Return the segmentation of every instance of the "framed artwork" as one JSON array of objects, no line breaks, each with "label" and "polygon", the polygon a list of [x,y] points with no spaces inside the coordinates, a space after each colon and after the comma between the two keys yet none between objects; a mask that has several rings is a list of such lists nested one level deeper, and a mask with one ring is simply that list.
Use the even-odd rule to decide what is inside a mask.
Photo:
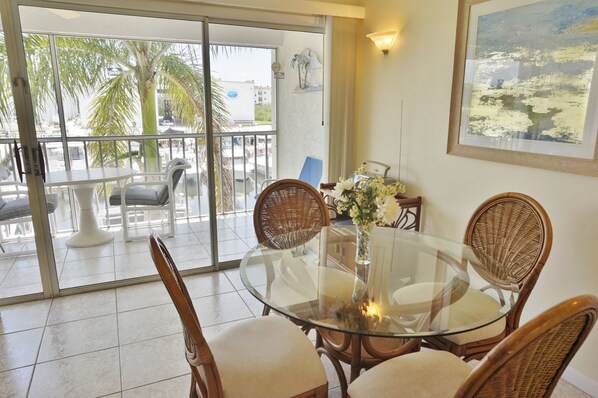
[{"label": "framed artwork", "polygon": [[598,3],[593,0],[460,0],[459,7],[447,153],[455,155],[581,174],[598,176],[598,60]]}]

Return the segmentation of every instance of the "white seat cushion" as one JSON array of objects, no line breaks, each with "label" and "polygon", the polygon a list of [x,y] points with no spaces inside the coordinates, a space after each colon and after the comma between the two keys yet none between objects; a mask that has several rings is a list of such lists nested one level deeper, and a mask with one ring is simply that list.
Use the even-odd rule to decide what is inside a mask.
[{"label": "white seat cushion", "polygon": [[391,359],[376,366],[358,377],[354,382],[349,385],[348,392],[351,398],[397,398],[401,397],[416,398],[453,397],[456,391],[472,370],[468,364],[452,354],[444,351],[424,350],[420,352],[409,354]]},{"label": "white seat cushion", "polygon": [[267,316],[243,321],[219,333],[208,342],[216,362],[223,386],[224,396],[236,398],[279,398],[294,396],[326,384],[327,380],[323,366],[313,345],[301,330],[287,319],[277,316]]},{"label": "white seat cushion", "polygon": [[[487,318],[489,313],[495,314],[502,308],[497,301],[487,294],[470,288],[460,299],[449,307],[442,309],[432,322],[431,329],[446,330],[455,328],[461,325],[479,322]],[[443,290],[443,284],[430,282],[413,284],[397,290],[393,295],[393,299],[400,304],[422,303]],[[490,338],[500,335],[505,329],[507,320],[503,317],[498,320],[486,326],[467,332],[444,336],[448,340],[460,345]]]}]

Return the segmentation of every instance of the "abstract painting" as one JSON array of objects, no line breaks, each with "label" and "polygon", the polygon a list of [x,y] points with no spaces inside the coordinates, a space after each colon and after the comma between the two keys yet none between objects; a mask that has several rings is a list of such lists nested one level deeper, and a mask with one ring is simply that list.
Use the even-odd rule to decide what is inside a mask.
[{"label": "abstract painting", "polygon": [[581,173],[598,175],[596,156],[598,124],[598,3],[594,0],[461,0],[459,15],[448,152],[453,154]]}]

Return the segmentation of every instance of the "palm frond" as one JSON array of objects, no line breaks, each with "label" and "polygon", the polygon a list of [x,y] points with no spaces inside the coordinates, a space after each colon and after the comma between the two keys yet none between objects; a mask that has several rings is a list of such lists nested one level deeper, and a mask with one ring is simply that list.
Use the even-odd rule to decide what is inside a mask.
[{"label": "palm frond", "polygon": [[3,33],[0,32],[0,127],[4,127],[5,124],[9,122],[10,118],[14,116],[14,102],[12,98],[11,82],[11,78],[8,66],[8,62]]},{"label": "palm frond", "polygon": [[[88,124],[92,131],[91,134],[95,136],[124,136],[131,135],[130,127],[133,123],[137,112],[139,100],[136,91],[136,86],[131,72],[126,72],[107,80],[100,85],[90,105],[90,116]],[[118,142],[115,154],[113,143],[109,142],[99,142],[90,143],[90,151],[93,164],[97,166],[102,165],[102,160],[114,165],[116,161],[124,165],[124,160],[121,155],[128,152],[128,148],[125,142]],[[100,155],[100,143],[101,145],[101,158]]]},{"label": "palm frond", "polygon": [[120,40],[74,37],[56,37],[61,86],[71,97],[88,94],[106,78],[108,68],[116,67],[126,72],[132,70],[133,66],[128,62],[130,54]]},{"label": "palm frond", "polygon": [[[203,74],[201,68],[192,66],[179,54],[166,54],[162,59],[158,73],[161,79],[158,85],[173,102],[173,112],[180,116],[184,124],[192,126],[194,131],[205,131],[203,124],[205,120],[205,99],[203,83]],[[226,126],[230,124],[230,117],[224,101],[222,89],[216,82],[212,82],[212,106],[213,126],[215,131],[223,131]]]}]

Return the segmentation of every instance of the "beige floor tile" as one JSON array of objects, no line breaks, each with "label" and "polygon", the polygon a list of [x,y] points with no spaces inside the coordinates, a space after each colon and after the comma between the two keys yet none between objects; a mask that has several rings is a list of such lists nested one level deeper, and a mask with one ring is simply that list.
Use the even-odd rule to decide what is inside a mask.
[{"label": "beige floor tile", "polygon": [[152,398],[175,397],[184,397],[188,396],[191,380],[191,375],[185,375],[183,376],[177,377],[129,390],[124,391],[122,395],[125,398]]},{"label": "beige floor tile", "polygon": [[[126,287],[116,289],[117,295],[118,311],[121,312],[163,304],[171,303],[171,299],[162,282],[154,282]],[[235,290],[231,283],[224,274],[216,272],[208,273],[184,277],[185,283],[191,297],[196,298],[222,293],[231,292]]]},{"label": "beige floor tile", "polygon": [[244,286],[240,277],[239,270],[237,269],[231,269],[229,270],[224,271],[224,272],[227,277],[231,282],[236,289],[239,290],[245,290],[245,286]]},{"label": "beige floor tile", "polygon": [[234,230],[235,234],[241,238],[243,239],[248,238],[255,238],[255,229],[252,222],[252,224],[243,226],[237,226]]},{"label": "beige floor tile", "polygon": [[117,347],[119,343],[118,337],[116,315],[110,315],[59,324],[46,327],[42,341],[38,359],[38,362],[43,362],[109,348]]},{"label": "beige floor tile", "polygon": [[114,258],[112,257],[107,257],[84,259],[73,261],[65,261],[60,278],[62,280],[107,273],[114,272]]},{"label": "beige floor tile", "polygon": [[[592,396],[582,391],[566,381],[561,379],[557,385],[552,395],[553,398],[592,398]],[[598,396],[597,393],[594,397]]]},{"label": "beige floor tile", "polygon": [[0,287],[0,299],[3,298],[15,297],[37,293],[41,293],[43,291],[41,283],[36,283],[34,284],[24,285],[20,286]]},{"label": "beige floor tile", "polygon": [[12,265],[0,265],[0,285],[12,267]]},{"label": "beige floor tile", "polygon": [[154,267],[150,252],[148,251],[146,252],[132,253],[128,254],[118,255],[115,256],[115,268],[116,272],[123,272],[127,270],[140,268],[147,267]]},{"label": "beige floor tile", "polygon": [[38,328],[24,331],[0,335],[0,372],[3,371],[31,365],[35,363],[42,336],[43,332],[43,328]]},{"label": "beige floor tile", "polygon": [[202,324],[202,332],[205,339],[209,342],[212,338],[216,337],[219,333],[229,328],[238,324],[246,321],[247,319],[240,320],[224,323],[219,324],[211,326],[205,327]]},{"label": "beige floor tile", "polygon": [[219,241],[218,244],[218,252],[220,256],[224,256],[234,254],[240,254],[241,256],[245,255],[250,248],[249,246],[245,244],[241,239],[235,239],[237,240]]},{"label": "beige floor tile", "polygon": [[182,333],[178,334],[172,335],[122,346],[121,347],[122,387],[126,390],[175,377],[190,373],[189,365],[187,364],[184,353],[184,342]]},{"label": "beige floor tile", "polygon": [[180,262],[190,261],[197,260],[205,259],[210,257],[209,253],[199,244],[192,246],[187,246],[167,248],[176,265]]},{"label": "beige floor tile", "polygon": [[248,246],[252,248],[257,246],[258,244],[258,242],[257,237],[253,236],[254,237],[250,237],[242,238],[243,242]]},{"label": "beige floor tile", "polygon": [[73,287],[90,285],[113,281],[116,280],[114,272],[105,273],[85,276],[67,279],[61,279],[59,282],[61,288],[68,288]]},{"label": "beige floor tile", "polygon": [[92,247],[84,248],[69,248],[65,260],[66,262],[84,259],[98,258],[112,256],[114,255],[114,250],[112,242],[102,245]]},{"label": "beige floor tile", "polygon": [[226,276],[220,272],[211,272],[208,273],[184,277],[184,280],[190,295],[193,298],[203,297],[222,293],[233,292],[235,289]]},{"label": "beige floor tile", "polygon": [[121,271],[117,270],[115,274],[116,280],[124,280],[134,278],[151,275],[156,275],[158,270],[152,265],[147,265],[147,266],[136,268],[128,268]]},{"label": "beige floor tile", "polygon": [[118,348],[109,349],[38,364],[35,369],[30,389],[29,398],[97,397],[105,395],[117,393],[121,390],[120,379],[119,352]]},{"label": "beige floor tile", "polygon": [[193,300],[193,304],[197,313],[202,326],[205,327],[217,324],[253,317],[253,315],[245,303],[235,291],[234,293],[228,293],[195,299]]},{"label": "beige floor tile", "polygon": [[219,262],[222,263],[233,262],[237,262],[241,261],[244,255],[244,253],[235,253],[237,254],[232,254],[224,255],[220,254],[219,257]]},{"label": "beige floor tile", "polygon": [[173,237],[165,238],[164,241],[168,249],[176,247],[183,247],[197,245],[201,243],[194,233],[190,233],[188,234],[177,234]]},{"label": "beige floor tile", "polygon": [[7,270],[11,268],[15,262],[19,257],[11,254],[8,255],[0,253],[0,270],[5,269]]},{"label": "beige floor tile", "polygon": [[261,316],[264,306],[265,305],[255,298],[249,291],[245,290],[239,290],[238,293],[249,308],[254,316]]},{"label": "beige floor tile", "polygon": [[2,288],[18,286],[28,285],[32,284],[41,283],[40,271],[38,267],[34,267],[16,268],[13,267],[6,275],[0,285]]},{"label": "beige floor tile", "polygon": [[0,387],[1,385],[0,396],[8,398],[25,398],[30,384],[33,366],[29,366],[0,373]]},{"label": "beige floor tile", "polygon": [[45,326],[51,304],[51,300],[43,300],[39,301],[5,306],[0,307],[0,334],[8,333]]},{"label": "beige floor tile", "polygon": [[169,303],[167,304],[119,313],[118,318],[119,340],[121,345],[129,344],[140,341],[182,332],[182,328],[178,314],[173,304]]},{"label": "beige floor tile", "polygon": [[213,262],[210,256],[207,258],[201,259],[188,261],[178,262],[176,262],[177,267],[179,271],[194,269],[199,269],[213,266]]},{"label": "beige floor tile", "polygon": [[26,255],[17,257],[14,263],[13,267],[16,268],[35,267],[39,267],[39,263],[38,258],[36,254],[32,254],[30,255]]},{"label": "beige floor tile", "polygon": [[122,312],[169,303],[171,300],[162,282],[161,281],[117,288],[116,292],[118,312]]},{"label": "beige floor tile", "polygon": [[149,252],[149,247],[147,242],[144,238],[144,240],[135,241],[131,242],[114,242],[114,254],[117,255],[129,254],[145,252]]},{"label": "beige floor tile", "polygon": [[53,300],[48,321],[48,325],[84,319],[116,313],[116,297],[114,288],[109,290],[70,296],[60,297]]}]

